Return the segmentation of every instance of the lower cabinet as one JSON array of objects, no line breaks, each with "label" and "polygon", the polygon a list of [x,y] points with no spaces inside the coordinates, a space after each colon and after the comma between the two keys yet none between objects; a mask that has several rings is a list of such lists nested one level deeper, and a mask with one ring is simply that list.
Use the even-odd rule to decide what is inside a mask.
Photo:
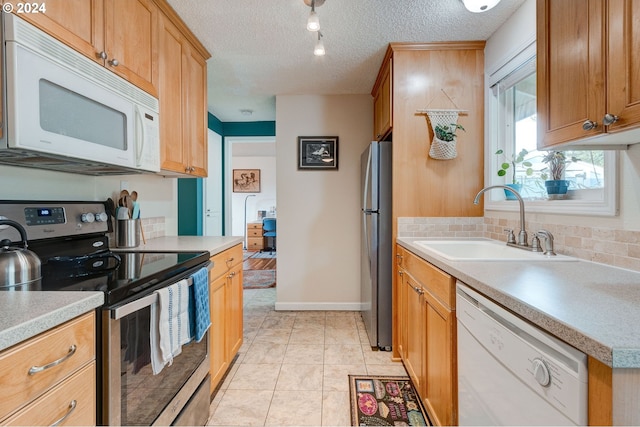
[{"label": "lower cabinet", "polygon": [[213,267],[210,273],[210,283],[209,287],[210,299],[211,326],[209,335],[210,355],[211,394],[216,389],[243,343],[243,321],[242,256],[242,245],[240,244],[211,257]]},{"label": "lower cabinet", "polygon": [[398,323],[397,328],[399,353],[422,401],[435,425],[457,425],[457,382],[456,349],[455,284],[455,279],[402,247],[397,246],[397,270],[399,275],[396,308]]},{"label": "lower cabinet", "polygon": [[96,340],[95,313],[91,312],[69,321],[0,353],[0,383],[3,397],[0,401],[0,425],[96,425],[96,367],[95,356]]}]

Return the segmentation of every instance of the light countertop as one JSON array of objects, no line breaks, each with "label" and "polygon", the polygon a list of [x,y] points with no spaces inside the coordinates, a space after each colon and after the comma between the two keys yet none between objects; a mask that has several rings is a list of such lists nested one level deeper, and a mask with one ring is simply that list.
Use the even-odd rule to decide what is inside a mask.
[{"label": "light countertop", "polygon": [[115,251],[121,250],[124,251],[133,251],[194,252],[199,252],[208,251],[211,256],[215,255],[238,244],[243,244],[244,237],[224,236],[165,236],[160,238],[147,239],[146,244],[141,244],[137,247],[133,248],[111,248]]},{"label": "light countertop", "polygon": [[472,261],[451,261],[431,254],[412,243],[417,240],[428,240],[424,238],[398,238],[397,243],[524,318],[587,354],[614,368],[640,368],[640,273],[632,271],[581,260],[570,262],[524,261],[520,262]]},{"label": "light countertop", "polygon": [[59,292],[51,291],[0,291],[0,351],[12,346],[103,305],[104,301],[104,293],[96,291],[63,291]]}]

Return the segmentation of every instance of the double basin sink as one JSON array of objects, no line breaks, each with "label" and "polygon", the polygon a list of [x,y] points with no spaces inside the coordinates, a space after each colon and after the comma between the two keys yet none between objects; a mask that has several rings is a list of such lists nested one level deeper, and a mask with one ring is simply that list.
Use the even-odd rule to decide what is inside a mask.
[{"label": "double basin sink", "polygon": [[576,258],[560,255],[545,255],[541,252],[534,252],[529,249],[522,249],[509,246],[505,243],[493,240],[481,239],[450,239],[446,240],[435,239],[431,240],[418,240],[413,242],[418,247],[431,254],[452,261],[530,261],[553,262],[576,261]]}]

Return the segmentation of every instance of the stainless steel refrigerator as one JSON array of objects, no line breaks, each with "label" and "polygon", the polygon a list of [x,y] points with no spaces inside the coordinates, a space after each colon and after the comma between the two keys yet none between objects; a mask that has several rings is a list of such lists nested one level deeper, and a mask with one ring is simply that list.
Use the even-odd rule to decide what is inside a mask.
[{"label": "stainless steel refrigerator", "polygon": [[361,218],[362,225],[361,254],[361,293],[362,315],[371,346],[388,351],[392,349],[392,244],[391,189],[391,141],[373,141],[361,155],[361,181],[362,185]]}]

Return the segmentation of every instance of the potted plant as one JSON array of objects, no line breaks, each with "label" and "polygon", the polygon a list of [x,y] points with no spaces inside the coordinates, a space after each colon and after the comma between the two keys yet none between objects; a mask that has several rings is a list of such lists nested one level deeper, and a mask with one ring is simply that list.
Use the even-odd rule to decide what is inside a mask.
[{"label": "potted plant", "polygon": [[[523,185],[516,180],[516,173],[517,165],[520,164],[525,168],[525,175],[530,176],[533,174],[532,163],[524,159],[528,153],[527,149],[522,149],[516,156],[512,156],[509,158],[505,158],[506,161],[502,162],[497,172],[498,177],[505,177],[510,169],[511,171],[511,178],[510,182],[506,182],[505,184],[520,193]],[[516,197],[509,191],[505,190],[505,195],[508,200],[516,200]],[[504,155],[504,150],[500,149],[494,154],[499,155]]]},{"label": "potted plant", "polygon": [[541,178],[545,181],[545,187],[550,198],[557,198],[561,195],[566,194],[569,186],[569,181],[564,179],[564,174],[568,163],[578,161],[578,159],[574,157],[568,159],[563,151],[549,151],[543,156],[542,161],[548,165],[548,173],[544,172],[541,174]]},{"label": "potted plant", "polygon": [[441,125],[439,124],[435,126],[434,131],[437,138],[443,141],[448,142],[453,141],[456,137],[456,131],[459,129],[465,131],[464,126],[457,124],[453,123],[448,125]]}]

